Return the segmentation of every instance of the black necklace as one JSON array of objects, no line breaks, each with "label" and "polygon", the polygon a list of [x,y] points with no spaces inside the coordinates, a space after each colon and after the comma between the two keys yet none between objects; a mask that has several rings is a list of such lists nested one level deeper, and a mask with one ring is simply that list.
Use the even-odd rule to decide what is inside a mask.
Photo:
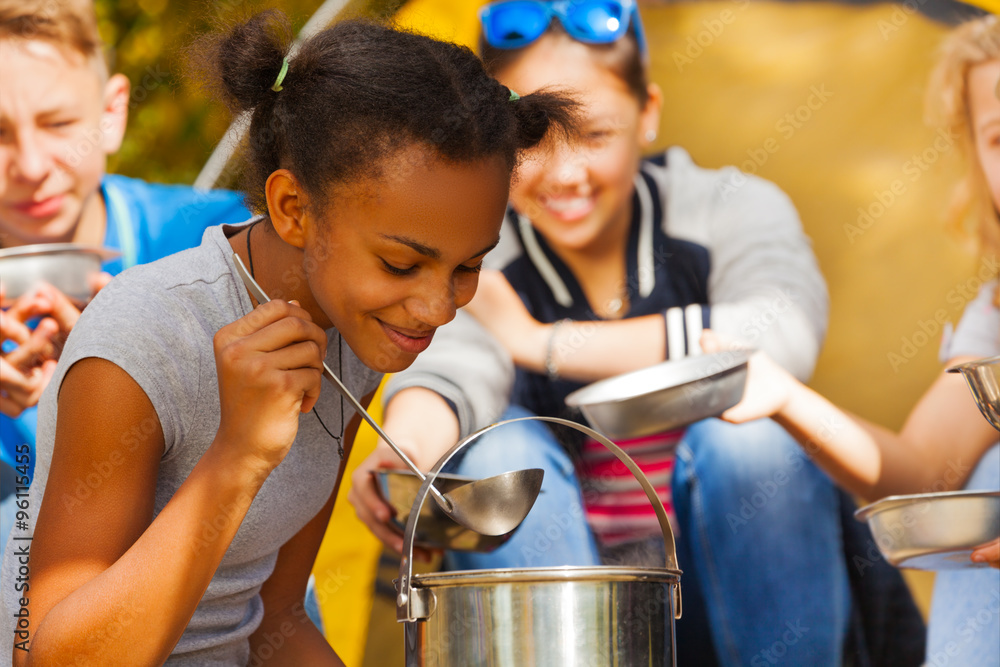
[{"label": "black necklace", "polygon": [[[252,229],[262,220],[262,218],[251,223],[247,230],[246,237],[246,250],[250,275],[255,278],[253,264],[251,240]],[[337,442],[339,455],[343,461],[344,455],[344,451],[341,437],[333,434],[320,417],[316,411],[315,405],[311,411],[316,417],[323,429]],[[342,350],[342,336],[337,331],[338,347],[338,372],[342,372],[343,365]],[[344,428],[344,414],[343,397],[340,401],[341,423],[341,427]]]}]

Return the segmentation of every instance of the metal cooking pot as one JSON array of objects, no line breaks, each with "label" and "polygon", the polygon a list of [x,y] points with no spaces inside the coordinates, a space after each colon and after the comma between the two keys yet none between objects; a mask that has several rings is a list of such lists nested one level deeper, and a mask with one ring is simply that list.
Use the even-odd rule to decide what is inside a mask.
[{"label": "metal cooking pot", "polygon": [[[407,522],[397,590],[397,619],[404,623],[407,667],[525,667],[529,666],[598,667],[675,664],[674,621],[681,616],[680,571],[677,566],[675,544],[667,515],[650,482],[629,456],[605,436],[585,426],[564,419],[534,416],[499,422],[464,438],[437,462],[420,488]],[[664,540],[666,567],[553,567],[462,571],[413,575],[412,556],[418,518],[434,479],[455,453],[485,433],[506,423],[535,419],[574,428],[606,446],[636,477],[656,511]]]}]

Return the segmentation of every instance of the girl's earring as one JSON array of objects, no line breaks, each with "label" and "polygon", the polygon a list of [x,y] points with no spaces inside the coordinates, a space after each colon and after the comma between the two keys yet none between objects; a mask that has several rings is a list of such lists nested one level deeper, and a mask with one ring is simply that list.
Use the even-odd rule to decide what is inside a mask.
[{"label": "girl's earring", "polygon": [[652,143],[656,140],[657,136],[657,132],[654,130],[650,130],[646,133],[645,137],[648,143]]}]

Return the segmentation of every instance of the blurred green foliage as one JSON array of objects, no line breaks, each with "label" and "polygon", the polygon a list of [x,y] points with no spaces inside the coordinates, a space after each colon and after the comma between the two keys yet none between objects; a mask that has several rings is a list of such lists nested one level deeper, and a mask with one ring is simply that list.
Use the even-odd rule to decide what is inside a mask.
[{"label": "blurred green foliage", "polygon": [[[121,150],[109,159],[107,171],[165,183],[192,183],[228,126],[231,119],[222,105],[210,99],[186,77],[183,50],[200,34],[261,10],[274,7],[285,12],[297,33],[323,1],[317,0],[96,0],[99,28],[106,45],[111,71],[125,74],[131,81],[128,130]],[[354,0],[337,16],[390,16],[399,5],[392,0]]]}]

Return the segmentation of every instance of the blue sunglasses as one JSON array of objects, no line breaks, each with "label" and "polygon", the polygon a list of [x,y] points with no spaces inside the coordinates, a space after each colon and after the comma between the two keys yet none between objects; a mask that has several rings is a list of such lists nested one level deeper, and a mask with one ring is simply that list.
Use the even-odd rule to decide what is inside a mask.
[{"label": "blue sunglasses", "polygon": [[548,29],[553,18],[558,18],[567,33],[578,41],[591,44],[602,44],[613,43],[625,35],[631,23],[634,27],[636,40],[643,58],[648,56],[636,0],[503,0],[484,6],[479,13],[485,41],[494,48],[505,49],[516,49],[532,43],[541,37]]}]

